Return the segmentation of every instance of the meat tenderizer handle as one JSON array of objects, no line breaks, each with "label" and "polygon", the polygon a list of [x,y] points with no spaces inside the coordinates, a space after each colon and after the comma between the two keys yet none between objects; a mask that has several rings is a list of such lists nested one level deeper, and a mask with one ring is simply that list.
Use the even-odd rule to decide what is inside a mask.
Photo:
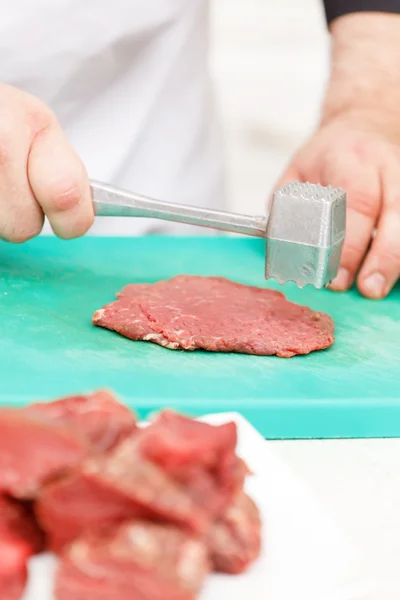
[{"label": "meat tenderizer handle", "polygon": [[257,217],[179,204],[164,202],[148,198],[144,196],[123,190],[114,187],[100,182],[91,181],[91,188],[94,207],[96,216],[121,217],[139,217],[159,219],[215,229],[228,232],[263,238],[266,234],[267,219],[263,217]]}]

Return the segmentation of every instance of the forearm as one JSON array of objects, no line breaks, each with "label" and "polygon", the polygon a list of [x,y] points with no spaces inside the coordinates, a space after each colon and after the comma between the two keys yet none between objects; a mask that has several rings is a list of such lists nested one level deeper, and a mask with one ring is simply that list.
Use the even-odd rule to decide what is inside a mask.
[{"label": "forearm", "polygon": [[355,13],[338,18],[331,25],[332,43],[331,74],[322,115],[323,122],[331,119],[337,115],[346,112],[378,113],[375,118],[379,118],[379,113],[392,114],[398,122],[400,130],[400,15],[377,13]]}]

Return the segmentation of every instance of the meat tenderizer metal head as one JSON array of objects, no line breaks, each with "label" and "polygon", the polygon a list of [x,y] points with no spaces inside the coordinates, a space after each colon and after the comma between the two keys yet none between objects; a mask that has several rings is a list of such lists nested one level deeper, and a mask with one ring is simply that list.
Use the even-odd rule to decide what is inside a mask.
[{"label": "meat tenderizer metal head", "polygon": [[337,275],[345,231],[346,196],[344,190],[313,184],[296,182],[287,184],[274,193],[269,217],[245,215],[156,200],[110,186],[106,184],[92,181],[91,185],[94,208],[97,216],[122,217],[145,217],[173,221],[258,237],[266,238],[265,278],[273,277],[281,284],[292,280],[300,287],[311,284],[318,288],[325,286]]},{"label": "meat tenderizer metal head", "polygon": [[266,228],[266,251],[265,278],[274,278],[281,284],[293,280],[300,288],[310,283],[317,288],[321,288],[329,284],[335,277],[338,271],[345,234],[346,218],[346,194],[341,188],[335,189],[330,186],[324,187],[318,184],[294,182],[285,185],[274,192]]}]

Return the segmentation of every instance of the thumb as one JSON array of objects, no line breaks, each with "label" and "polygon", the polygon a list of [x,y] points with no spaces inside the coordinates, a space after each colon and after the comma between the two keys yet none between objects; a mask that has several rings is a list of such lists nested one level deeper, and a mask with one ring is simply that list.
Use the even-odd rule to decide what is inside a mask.
[{"label": "thumb", "polygon": [[28,164],[28,174],[31,188],[39,204],[48,218],[53,230],[59,237],[67,239],[83,235],[92,224],[94,216],[88,177],[82,163],[67,140],[59,126],[55,124],[40,133],[34,140],[31,146]]}]

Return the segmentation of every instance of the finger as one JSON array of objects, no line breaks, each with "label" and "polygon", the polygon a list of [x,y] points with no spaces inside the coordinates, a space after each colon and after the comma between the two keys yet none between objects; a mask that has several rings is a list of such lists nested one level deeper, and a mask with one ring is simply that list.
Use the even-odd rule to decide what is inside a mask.
[{"label": "finger", "polygon": [[352,285],[370,244],[372,234],[379,215],[381,204],[381,188],[378,171],[365,165],[361,165],[355,160],[349,158],[345,164],[341,159],[332,172],[325,173],[323,185],[331,184],[335,187],[340,187],[346,190],[347,203],[346,220],[346,234],[338,274],[329,287],[335,291],[345,291]]},{"label": "finger", "polygon": [[378,223],[376,234],[358,278],[358,286],[361,293],[367,297],[374,299],[384,298],[390,291],[399,278],[400,272],[400,167],[398,163],[387,168],[383,175],[384,199],[382,213]]},{"label": "finger", "polygon": [[15,243],[21,243],[34,237],[41,232],[44,220],[44,215],[29,185],[26,166],[26,159],[29,149],[29,134],[24,129],[20,130],[19,123],[10,121],[8,130],[2,130],[0,134],[0,238]]},{"label": "finger", "polygon": [[28,162],[28,174],[31,187],[36,198],[48,218],[54,232],[61,238],[68,239],[80,236],[87,232],[93,222],[94,214],[88,178],[82,163],[66,139],[58,125],[52,125],[51,127],[42,131],[34,140],[31,146]]}]

